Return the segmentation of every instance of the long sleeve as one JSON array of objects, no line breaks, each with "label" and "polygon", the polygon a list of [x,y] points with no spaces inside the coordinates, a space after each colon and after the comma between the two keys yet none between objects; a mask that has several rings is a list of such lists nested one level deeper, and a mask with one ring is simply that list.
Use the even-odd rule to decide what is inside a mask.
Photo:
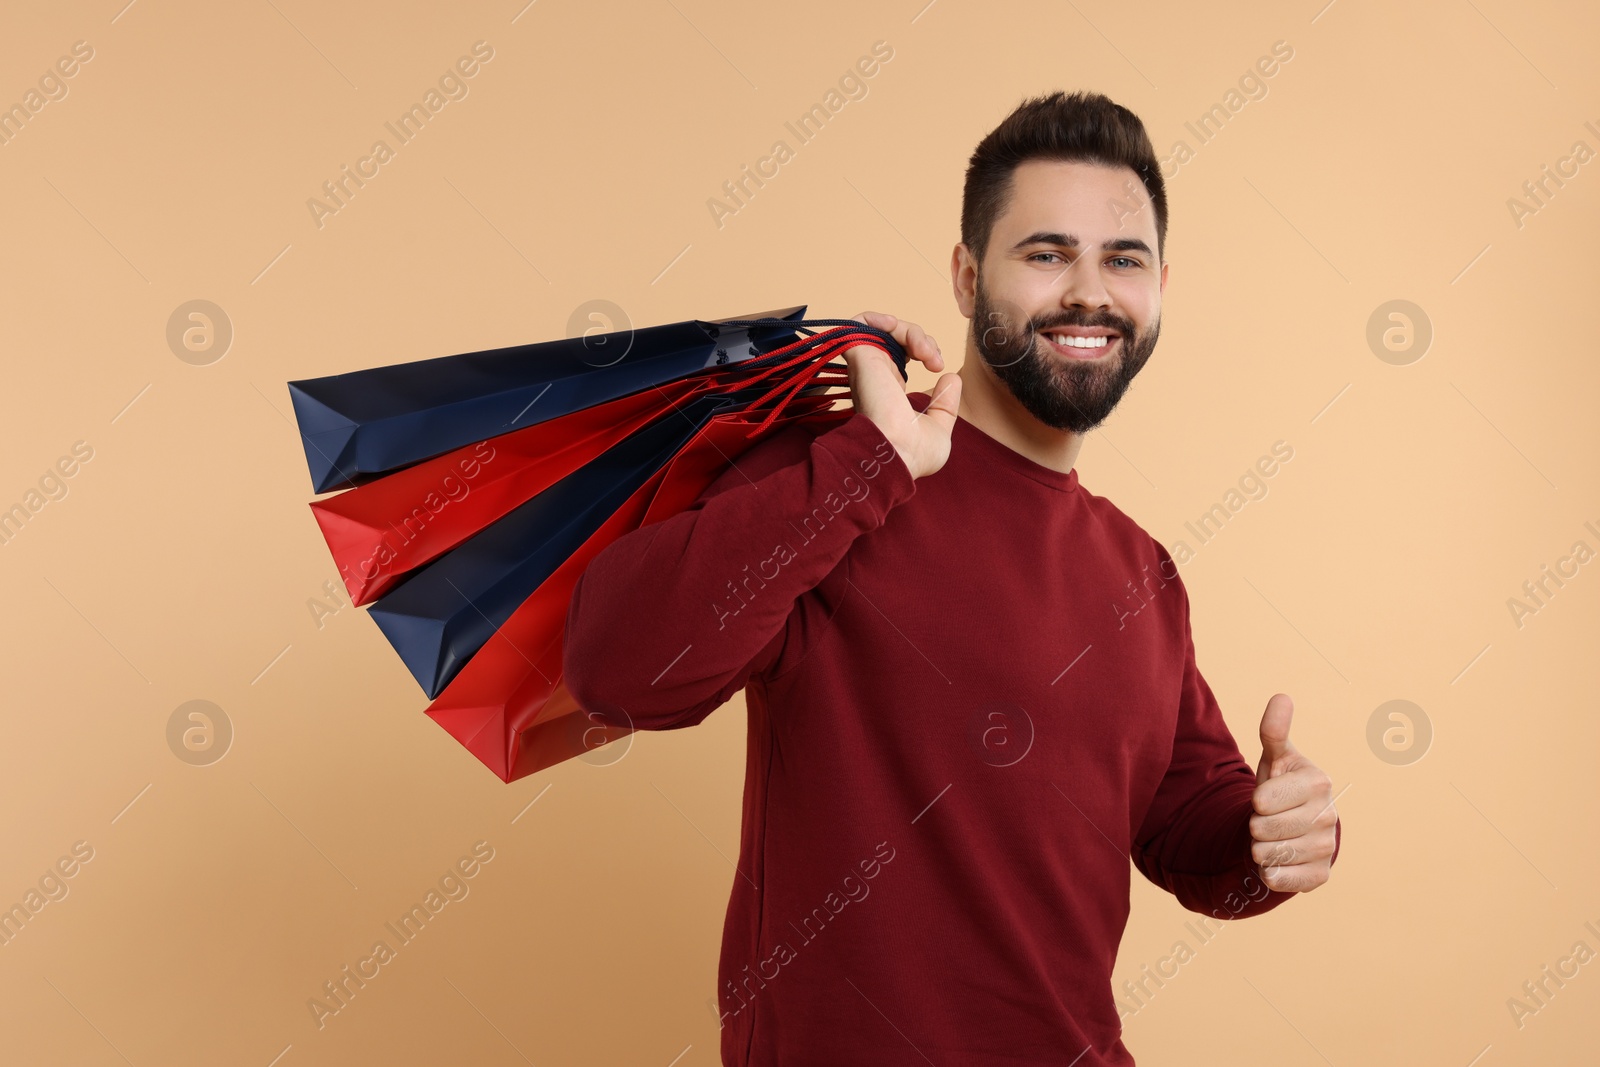
[{"label": "long sleeve", "polygon": [[[1256,783],[1256,770],[1245,760],[1227,726],[1214,695],[1197,667],[1189,615],[1189,600],[1180,580],[1175,578],[1180,594],[1186,658],[1171,760],[1135,838],[1131,856],[1138,870],[1153,883],[1171,892],[1186,909],[1224,919],[1250,917],[1271,910],[1296,893],[1267,889],[1252,858],[1249,827]],[[1176,569],[1159,546],[1165,568]],[[1336,821],[1336,860],[1340,827]]]},{"label": "long sleeve", "polygon": [[754,446],[711,485],[689,509],[620,537],[595,556],[575,585],[567,620],[562,664],[567,687],[582,709],[611,723],[641,729],[670,729],[696,725],[757,674],[797,662],[832,614],[824,598],[810,595],[836,569],[857,537],[882,525],[892,507],[912,497],[916,484],[903,460],[875,423],[858,413],[823,434],[801,422]]}]

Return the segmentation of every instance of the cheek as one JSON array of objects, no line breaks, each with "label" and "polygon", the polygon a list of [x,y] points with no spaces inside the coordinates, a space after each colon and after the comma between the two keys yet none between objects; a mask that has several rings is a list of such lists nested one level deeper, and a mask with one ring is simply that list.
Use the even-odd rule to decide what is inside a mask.
[{"label": "cheek", "polygon": [[1060,280],[1056,273],[1042,270],[1020,270],[996,282],[992,282],[989,291],[991,306],[1012,321],[1019,324],[1035,319],[1046,318],[1058,313],[1060,306]]},{"label": "cheek", "polygon": [[1108,288],[1118,312],[1133,321],[1141,333],[1145,333],[1160,314],[1160,295],[1159,284],[1156,279],[1142,280],[1124,279],[1120,285]]}]

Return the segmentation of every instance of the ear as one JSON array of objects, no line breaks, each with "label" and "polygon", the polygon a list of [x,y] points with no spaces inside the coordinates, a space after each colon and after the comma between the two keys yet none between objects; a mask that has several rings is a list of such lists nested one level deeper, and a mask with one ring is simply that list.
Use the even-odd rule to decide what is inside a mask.
[{"label": "ear", "polygon": [[1162,264],[1160,274],[1160,292],[1164,295],[1168,279],[1168,269],[1171,263],[1164,261]]},{"label": "ear", "polygon": [[971,319],[975,309],[976,277],[977,263],[970,251],[964,243],[958,243],[953,249],[951,259],[951,274],[953,291],[960,313],[967,319]]}]

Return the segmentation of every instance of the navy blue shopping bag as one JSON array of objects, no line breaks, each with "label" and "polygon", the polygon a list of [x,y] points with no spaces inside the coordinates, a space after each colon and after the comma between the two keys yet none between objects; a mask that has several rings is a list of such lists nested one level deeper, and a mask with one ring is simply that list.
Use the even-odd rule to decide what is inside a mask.
[{"label": "navy blue shopping bag", "polygon": [[803,318],[804,305],[757,315],[681,322],[593,336],[569,338],[402,363],[287,383],[316,493],[343,488],[466,445],[608,401],[711,367],[753,358],[795,341],[797,333],[785,323]]}]

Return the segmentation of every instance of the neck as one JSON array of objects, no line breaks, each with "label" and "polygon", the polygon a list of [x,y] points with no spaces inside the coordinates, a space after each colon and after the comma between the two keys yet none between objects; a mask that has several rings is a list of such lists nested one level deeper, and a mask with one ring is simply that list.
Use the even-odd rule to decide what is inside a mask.
[{"label": "neck", "polygon": [[976,348],[975,342],[969,333],[964,361],[957,372],[962,380],[962,393],[957,411],[961,418],[1014,451],[1047,468],[1065,473],[1073,469],[1083,443],[1083,435],[1049,426],[1035,418],[995,376]]}]

